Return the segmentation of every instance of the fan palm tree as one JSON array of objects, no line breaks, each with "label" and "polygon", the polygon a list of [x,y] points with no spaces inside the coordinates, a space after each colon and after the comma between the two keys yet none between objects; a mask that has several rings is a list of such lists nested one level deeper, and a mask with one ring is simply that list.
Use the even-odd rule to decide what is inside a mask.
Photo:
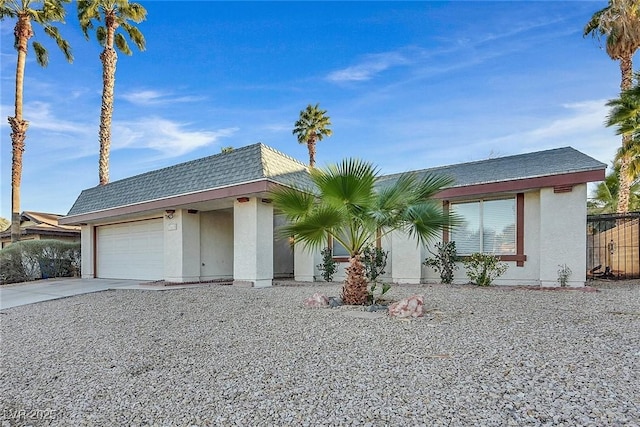
[{"label": "fan palm tree", "polygon": [[317,195],[295,188],[281,188],[272,192],[274,207],[283,212],[288,220],[288,224],[280,229],[281,236],[293,236],[295,242],[303,244],[308,248],[318,250],[326,246],[329,238],[345,247],[349,255],[349,265],[346,270],[347,274],[342,293],[343,301],[348,304],[365,304],[368,296],[367,281],[361,256],[365,247],[376,239],[399,229],[417,239],[417,243],[424,243],[437,236],[441,230],[450,226],[450,218],[443,210],[440,203],[433,199],[434,195],[453,182],[447,177],[428,175],[421,178],[411,173],[402,174],[394,181],[376,185],[378,174],[373,166],[359,160],[348,159],[339,164],[330,166],[323,170],[314,168],[310,169],[311,178],[317,190]]},{"label": "fan palm tree", "polygon": [[[632,88],[633,69],[632,60],[634,54],[640,46],[640,0],[609,0],[608,6],[594,14],[584,29],[584,36],[591,35],[597,38],[606,37],[606,50],[611,59],[620,61],[621,75],[621,92]],[[616,161],[620,164],[620,187],[618,207],[618,212],[628,212],[630,180],[628,170],[631,159],[621,154]],[[627,134],[622,134],[622,147],[628,147],[631,136]]]},{"label": "fan palm tree", "polygon": [[620,170],[622,165],[621,159],[625,159],[626,169],[626,180],[630,183],[634,182],[640,173],[640,83],[639,76],[636,76],[636,84],[629,89],[622,91],[619,98],[613,99],[607,102],[607,106],[612,107],[605,122],[606,126],[617,126],[616,133],[626,137],[623,141],[624,145],[619,148],[616,155],[616,164],[620,164]]},{"label": "fan palm tree", "polygon": [[296,122],[292,133],[297,136],[299,144],[307,144],[309,155],[309,164],[311,168],[315,167],[316,143],[322,140],[325,136],[330,137],[333,131],[327,127],[331,126],[330,118],[326,115],[327,111],[319,109],[319,104],[312,106],[310,103],[305,110],[301,110],[299,118]]},{"label": "fan palm tree", "polygon": [[104,47],[100,57],[103,67],[103,84],[99,136],[100,149],[99,160],[99,185],[106,185],[109,181],[109,161],[111,138],[111,130],[114,102],[114,93],[117,56],[114,46],[123,53],[127,55],[133,55],[124,35],[117,29],[122,28],[129,38],[142,52],[145,48],[145,39],[139,29],[129,23],[129,21],[139,23],[146,19],[146,10],[139,3],[130,3],[126,0],[78,0],[77,4],[78,16],[81,28],[86,38],[89,39],[89,30],[94,28],[93,21],[105,23],[97,27],[96,36],[100,45]]},{"label": "fan palm tree", "polygon": [[[35,1],[31,0],[13,1],[2,0],[0,4],[0,20],[7,18],[16,18],[17,20],[14,30],[15,41],[14,45],[18,53],[16,69],[15,92],[15,113],[13,117],[7,117],[11,128],[12,152],[12,169],[11,184],[12,188],[11,241],[15,242],[20,240],[20,196],[23,159],[28,122],[23,117],[23,97],[25,66],[29,40],[35,35],[32,23],[33,21],[43,27],[45,33],[53,39],[70,63],[73,59],[70,46],[67,41],[62,38],[57,27],[51,24],[57,22],[64,23],[65,11],[63,3],[67,3],[71,0],[63,0]],[[32,45],[38,64],[45,68],[48,63],[48,53],[45,47],[37,41],[33,41]]]},{"label": "fan palm tree", "polygon": [[[592,193],[588,205],[589,214],[598,214],[613,213],[617,212],[618,195],[619,185],[619,180],[618,176],[620,167],[616,166],[613,171],[606,176],[604,181],[600,182],[595,188]],[[634,181],[630,188],[629,211],[640,211],[640,182]]]}]

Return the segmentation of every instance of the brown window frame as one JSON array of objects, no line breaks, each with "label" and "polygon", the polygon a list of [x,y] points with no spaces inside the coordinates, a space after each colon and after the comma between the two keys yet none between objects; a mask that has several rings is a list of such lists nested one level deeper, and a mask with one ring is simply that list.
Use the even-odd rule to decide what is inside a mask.
[{"label": "brown window frame", "polygon": [[[527,256],[524,252],[524,193],[516,193],[516,254],[506,255],[497,255],[501,261],[516,262],[516,266],[523,267],[526,260],[527,260]],[[443,202],[443,209],[445,213],[449,212],[451,203],[448,199]],[[450,239],[449,230],[445,229],[443,232],[443,242],[448,242]],[[460,258],[464,259],[467,257],[463,256]]]}]

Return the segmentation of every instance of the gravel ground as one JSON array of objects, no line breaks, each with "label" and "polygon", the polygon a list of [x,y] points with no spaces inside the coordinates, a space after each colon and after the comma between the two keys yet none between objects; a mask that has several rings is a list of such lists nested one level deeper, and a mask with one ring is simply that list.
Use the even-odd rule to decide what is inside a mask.
[{"label": "gravel ground", "polygon": [[261,290],[218,285],[161,291],[118,290],[78,296],[3,310],[1,316],[0,402],[3,427],[17,425],[95,426],[164,425],[314,426],[319,425],[398,426],[502,426],[515,425],[574,426],[639,426],[640,420],[640,286],[606,289],[594,293],[433,285],[394,287],[391,296],[395,299],[414,294],[425,294],[426,317],[408,322],[362,312],[362,308],[304,309],[301,302],[316,291],[337,296],[340,287],[332,283],[300,286],[278,286]]}]

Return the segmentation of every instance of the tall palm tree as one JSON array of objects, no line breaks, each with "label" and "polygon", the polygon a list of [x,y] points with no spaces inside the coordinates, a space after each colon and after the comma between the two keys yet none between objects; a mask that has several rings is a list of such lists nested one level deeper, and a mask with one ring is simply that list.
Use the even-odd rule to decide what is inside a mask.
[{"label": "tall palm tree", "polygon": [[327,111],[319,109],[318,102],[314,107],[310,103],[305,110],[301,110],[299,118],[296,122],[292,133],[297,136],[299,144],[307,144],[309,155],[309,164],[311,168],[315,167],[316,143],[322,140],[325,136],[330,137],[333,131],[327,127],[331,125],[330,118],[326,115]]},{"label": "tall palm tree", "polygon": [[114,102],[114,93],[117,56],[114,46],[127,55],[133,55],[124,35],[116,30],[123,28],[129,38],[142,52],[145,48],[145,39],[141,32],[128,21],[139,23],[146,19],[146,10],[139,3],[130,3],[126,0],[78,0],[77,4],[79,21],[85,37],[89,40],[89,30],[94,28],[93,20],[105,23],[97,27],[96,34],[98,41],[104,48],[100,56],[103,67],[103,85],[99,137],[100,146],[99,163],[99,185],[106,185],[109,181],[109,161],[111,138],[111,130]]},{"label": "tall palm tree", "polygon": [[[28,42],[35,35],[32,21],[42,26],[45,33],[53,39],[70,63],[73,59],[70,46],[67,41],[62,38],[57,27],[51,24],[57,22],[64,23],[65,11],[63,3],[67,3],[71,0],[48,0],[42,1],[28,0],[14,1],[1,0],[0,5],[0,20],[7,18],[16,18],[17,20],[14,30],[15,41],[14,45],[18,53],[15,82],[15,115],[7,118],[11,127],[12,153],[12,171],[11,182],[12,190],[11,241],[16,242],[20,240],[20,199],[21,182],[26,134],[28,123],[23,117],[23,102],[24,79]],[[48,53],[45,47],[37,41],[32,41],[37,63],[43,67],[48,65]]]},{"label": "tall palm tree", "polygon": [[[597,38],[606,37],[606,50],[611,59],[620,61],[621,79],[621,92],[630,89],[632,85],[633,71],[632,59],[635,52],[640,46],[640,0],[609,0],[608,6],[594,14],[584,29],[584,36],[591,35]],[[620,187],[618,207],[618,212],[628,212],[630,180],[628,171],[630,159],[622,154],[617,160],[620,165]],[[622,147],[630,147],[630,135],[622,134]]]},{"label": "tall palm tree", "polygon": [[316,188],[317,194],[294,188],[280,188],[272,193],[274,206],[285,214],[290,223],[280,229],[281,236],[293,236],[295,242],[316,250],[325,247],[329,238],[345,247],[349,255],[349,264],[342,294],[344,302],[348,304],[365,304],[368,296],[367,281],[361,257],[364,247],[379,238],[396,230],[402,230],[422,244],[437,236],[439,232],[450,225],[450,218],[443,210],[440,203],[433,199],[434,195],[452,182],[449,178],[430,174],[422,178],[412,173],[402,174],[397,180],[376,186],[378,172],[372,165],[358,160],[348,159],[339,164],[330,166],[323,170],[314,168],[310,169],[311,178]]}]

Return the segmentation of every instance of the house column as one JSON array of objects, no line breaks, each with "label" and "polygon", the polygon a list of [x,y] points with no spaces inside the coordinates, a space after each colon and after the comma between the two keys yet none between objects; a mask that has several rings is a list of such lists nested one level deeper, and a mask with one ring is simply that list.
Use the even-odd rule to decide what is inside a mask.
[{"label": "house column", "polygon": [[410,238],[407,234],[399,230],[391,232],[392,250],[391,248],[392,281],[396,283],[420,284],[422,277],[422,263],[424,260],[424,248],[420,245],[416,239]]},{"label": "house column", "polygon": [[96,230],[95,225],[81,225],[81,278],[95,278],[95,270],[96,254],[95,250],[96,246]]},{"label": "house column", "polygon": [[568,281],[568,286],[578,287],[584,286],[586,278],[586,211],[587,189],[586,184],[581,184],[568,188],[541,188],[540,193],[540,286],[559,286],[558,279],[558,269],[565,264],[571,269],[572,273]]},{"label": "house column", "polygon": [[273,246],[274,242],[273,223],[273,207],[270,200],[251,197],[241,197],[234,202],[234,284],[241,285],[249,285],[255,287],[266,287],[272,285],[273,275]]},{"label": "house column", "polygon": [[200,214],[196,211],[190,211],[182,209],[164,216],[164,277],[167,282],[192,282],[200,280]]}]

